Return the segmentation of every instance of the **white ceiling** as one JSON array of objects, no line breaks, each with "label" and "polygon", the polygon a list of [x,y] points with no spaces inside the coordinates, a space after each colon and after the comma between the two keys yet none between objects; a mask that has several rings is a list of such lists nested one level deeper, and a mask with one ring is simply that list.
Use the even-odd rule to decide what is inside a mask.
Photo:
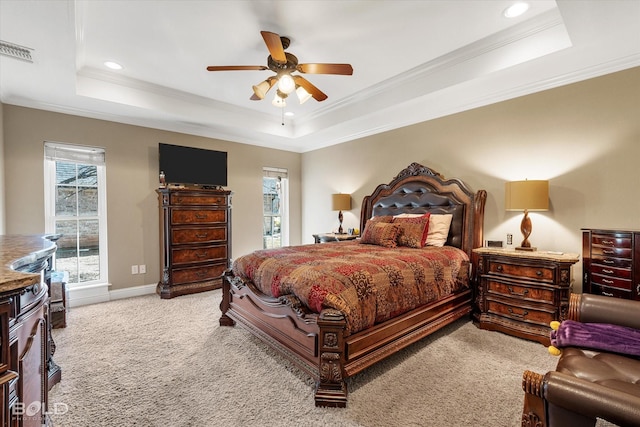
[{"label": "white ceiling", "polygon": [[[55,111],[299,152],[304,152],[511,98],[640,65],[640,0],[529,0],[531,7],[524,16],[508,20],[501,13],[516,0],[490,0],[244,1],[202,0],[126,1],[0,0],[0,40],[32,49],[32,63],[0,55],[0,99],[3,103]],[[329,96],[323,103],[311,100],[300,106],[293,95],[284,110],[296,115],[282,119],[282,110],[271,105],[272,92],[262,101],[250,101],[251,87],[273,74],[269,71],[207,72],[207,65],[266,65],[268,52],[259,31],[271,31],[292,39],[287,51],[296,55],[301,63],[351,63],[354,69],[353,76],[304,74],[307,79]],[[110,71],[102,65],[108,59],[123,64],[122,71]]]}]

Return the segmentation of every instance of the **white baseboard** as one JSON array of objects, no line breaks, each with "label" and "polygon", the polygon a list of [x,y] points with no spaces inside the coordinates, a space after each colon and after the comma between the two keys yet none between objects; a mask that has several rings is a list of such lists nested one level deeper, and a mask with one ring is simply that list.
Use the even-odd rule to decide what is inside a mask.
[{"label": "white baseboard", "polygon": [[106,283],[79,287],[67,290],[67,303],[68,307],[76,307],[84,305],[106,302],[114,300],[139,296],[155,293],[156,284],[152,284],[109,291],[110,284]]}]

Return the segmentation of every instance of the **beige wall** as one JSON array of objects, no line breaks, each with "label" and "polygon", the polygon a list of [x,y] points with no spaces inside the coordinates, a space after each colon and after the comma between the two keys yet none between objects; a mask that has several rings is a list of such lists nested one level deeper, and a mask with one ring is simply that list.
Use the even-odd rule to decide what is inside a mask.
[{"label": "beige wall", "polygon": [[[262,247],[262,166],[288,168],[290,179],[291,244],[299,244],[301,211],[300,196],[300,154],[134,126],[8,105],[4,105],[4,161],[6,172],[6,230],[7,234],[40,233],[44,232],[43,140],[104,147],[106,151],[109,278],[113,290],[156,283],[159,278],[159,225],[156,190],[158,183],[158,142],[228,151],[228,189],[234,191],[232,217],[232,256],[237,256]],[[144,275],[130,275],[133,264],[146,264],[148,273]]]},{"label": "beige wall", "polygon": [[[361,199],[380,183],[387,183],[402,169],[414,161],[434,169],[448,178],[461,178],[474,190],[485,189],[488,193],[485,221],[485,239],[506,240],[506,233],[513,234],[516,246],[523,239],[519,229],[522,213],[504,211],[504,183],[509,180],[550,179],[550,211],[531,213],[533,232],[529,240],[540,249],[581,253],[580,227],[640,228],[640,199],[638,189],[640,178],[640,67],[457,114],[304,154],[302,158],[302,180],[303,242],[311,242],[313,233],[335,229],[337,225],[336,213],[330,210],[330,193],[344,192],[353,194],[353,210],[345,215],[345,228],[358,226]],[[580,284],[581,268],[580,263],[574,269],[574,277]]]}]

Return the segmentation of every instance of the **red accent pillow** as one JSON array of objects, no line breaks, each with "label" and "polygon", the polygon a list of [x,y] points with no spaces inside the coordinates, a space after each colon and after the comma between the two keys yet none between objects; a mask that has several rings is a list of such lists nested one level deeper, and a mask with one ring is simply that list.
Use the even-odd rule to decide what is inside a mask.
[{"label": "red accent pillow", "polygon": [[400,233],[398,237],[398,244],[401,246],[405,246],[415,248],[421,248],[425,246],[428,234],[430,213],[427,213],[419,217],[395,217],[392,223],[400,225]]},{"label": "red accent pillow", "polygon": [[364,232],[359,243],[377,245],[391,248],[395,248],[397,245],[397,240],[400,230],[399,226],[396,224],[368,220],[366,224]]}]

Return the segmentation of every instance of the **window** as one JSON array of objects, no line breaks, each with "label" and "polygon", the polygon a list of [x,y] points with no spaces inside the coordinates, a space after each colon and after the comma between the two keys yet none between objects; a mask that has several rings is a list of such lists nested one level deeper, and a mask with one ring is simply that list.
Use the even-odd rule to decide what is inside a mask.
[{"label": "window", "polygon": [[106,208],[106,187],[105,154],[104,149],[45,142],[45,209],[46,233],[63,234],[56,243],[58,247],[55,258],[55,270],[69,272],[69,285],[107,283]]},{"label": "window", "polygon": [[263,168],[263,248],[275,248],[289,245],[288,218],[288,175],[286,169],[270,168]]}]

